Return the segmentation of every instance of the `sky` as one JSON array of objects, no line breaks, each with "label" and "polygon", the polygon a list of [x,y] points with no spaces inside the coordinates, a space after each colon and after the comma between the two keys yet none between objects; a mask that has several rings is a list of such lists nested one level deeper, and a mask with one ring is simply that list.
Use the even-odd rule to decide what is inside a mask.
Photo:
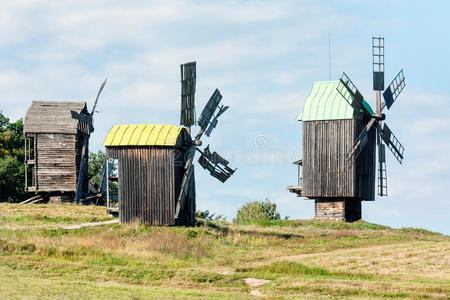
[{"label": "sky", "polygon": [[91,110],[98,89],[105,77],[109,80],[99,100],[90,147],[90,151],[104,150],[102,143],[109,129],[116,124],[164,123],[178,125],[180,111],[180,64],[197,60],[196,108],[198,117],[215,88],[219,88],[223,96],[222,103],[230,106],[210,138],[203,138],[203,142],[229,160],[239,170],[223,185],[196,164],[197,208],[226,216],[230,221],[244,203],[268,198],[275,203],[282,217],[306,219],[314,216],[314,201],[298,198],[286,190],[286,185],[296,185],[297,169],[291,162],[301,158],[301,123],[296,120],[314,81],[335,80],[345,71],[374,108],[375,94],[372,89],[371,37],[380,35],[385,37],[385,80],[388,84],[403,67],[407,86],[387,113],[387,123],[406,149],[402,166],[387,152],[388,196],[363,203],[363,220],[395,227],[419,227],[450,234],[450,121],[450,38],[448,34],[450,2],[446,1],[236,1],[62,1],[16,0],[2,2],[0,13],[0,110],[13,121],[23,117],[32,100],[87,101]]}]

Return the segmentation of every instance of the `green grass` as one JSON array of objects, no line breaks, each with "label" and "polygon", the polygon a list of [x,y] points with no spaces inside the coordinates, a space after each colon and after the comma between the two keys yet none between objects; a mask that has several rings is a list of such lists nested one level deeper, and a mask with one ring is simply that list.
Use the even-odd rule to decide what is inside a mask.
[{"label": "green grass", "polygon": [[[170,299],[174,298],[189,299],[241,299],[252,298],[251,291],[257,289],[268,298],[276,299],[305,298],[446,298],[450,293],[450,268],[448,260],[450,249],[450,237],[420,229],[405,228],[396,230],[385,226],[360,221],[353,223],[298,220],[285,220],[239,224],[201,220],[197,227],[151,227],[137,224],[100,226],[75,230],[62,230],[59,226],[110,219],[103,208],[71,205],[17,205],[0,203],[0,298],[61,299]],[[269,283],[257,288],[246,286],[245,278],[270,279]]]}]

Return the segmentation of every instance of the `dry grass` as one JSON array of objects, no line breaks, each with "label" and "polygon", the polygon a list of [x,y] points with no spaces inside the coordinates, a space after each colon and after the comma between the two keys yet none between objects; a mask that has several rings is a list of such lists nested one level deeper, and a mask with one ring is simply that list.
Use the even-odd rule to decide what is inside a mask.
[{"label": "dry grass", "polygon": [[151,298],[159,299],[170,298],[217,298],[224,299],[251,298],[250,289],[244,282],[245,277],[272,280],[257,290],[269,298],[359,298],[447,298],[450,294],[450,238],[443,235],[415,229],[398,230],[363,222],[354,223],[305,221],[298,220],[244,225],[204,222],[202,226],[190,228],[180,227],[148,227],[137,224],[103,226],[76,230],[48,229],[60,225],[107,220],[104,208],[92,206],[60,205],[14,205],[0,203],[0,281],[0,294],[5,298],[27,297],[32,298],[108,299]]}]

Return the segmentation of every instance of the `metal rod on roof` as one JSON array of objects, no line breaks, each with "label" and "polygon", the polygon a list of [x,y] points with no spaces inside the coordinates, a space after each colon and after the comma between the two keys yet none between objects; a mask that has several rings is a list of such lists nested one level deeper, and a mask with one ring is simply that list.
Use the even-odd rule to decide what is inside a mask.
[{"label": "metal rod on roof", "polygon": [[329,31],[329,79],[331,82],[331,34]]}]

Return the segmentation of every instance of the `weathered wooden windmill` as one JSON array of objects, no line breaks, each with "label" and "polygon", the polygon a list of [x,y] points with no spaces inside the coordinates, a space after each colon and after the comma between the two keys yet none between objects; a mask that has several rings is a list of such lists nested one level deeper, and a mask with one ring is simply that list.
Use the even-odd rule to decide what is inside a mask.
[{"label": "weathered wooden windmill", "polygon": [[[219,106],[222,96],[217,88],[203,110],[197,123],[195,109],[196,63],[192,62],[181,65],[181,113],[180,124],[185,127],[161,124],[119,125],[115,125],[109,132],[104,142],[107,158],[118,159],[118,188],[119,216],[121,224],[137,220],[149,225],[193,225],[195,208],[195,193],[194,158],[196,151],[200,152],[199,164],[213,176],[222,182],[226,181],[235,171],[228,166],[228,162],[215,152],[211,152],[208,145],[203,151],[198,148],[202,144],[201,139],[204,133],[209,136],[218,123],[217,118],[227,110],[227,106]],[[197,124],[200,128],[194,139],[191,138],[191,127]],[[109,189],[109,177],[107,185]]]},{"label": "weathered wooden windmill", "polygon": [[43,101],[33,101],[31,107],[27,110],[24,123],[25,147],[25,190],[36,194],[35,196],[22,203],[50,200],[56,202],[74,201],[74,195],[77,202],[86,197],[88,186],[87,166],[89,137],[93,130],[93,116],[99,95],[105,85],[106,79],[101,87],[91,113],[88,112],[86,102],[65,102]]},{"label": "weathered wooden windmill", "polygon": [[[303,123],[303,159],[298,162],[299,168],[303,168],[303,178],[299,182],[298,186],[288,186],[289,190],[307,199],[315,199],[315,217],[319,219],[337,219],[349,221],[359,220],[361,216],[361,200],[375,200],[375,173],[377,173],[379,196],[387,196],[387,181],[385,151],[385,143],[401,164],[404,153],[404,148],[383,120],[387,117],[382,112],[385,107],[390,108],[405,86],[405,79],[402,69],[383,93],[384,102],[381,101],[381,92],[384,88],[384,37],[372,37],[373,59],[373,88],[376,92],[376,111],[374,112],[348,76],[344,72],[339,81],[315,82],[312,90],[305,102],[303,111],[298,118]],[[376,165],[376,147],[378,147],[378,169]]]}]

